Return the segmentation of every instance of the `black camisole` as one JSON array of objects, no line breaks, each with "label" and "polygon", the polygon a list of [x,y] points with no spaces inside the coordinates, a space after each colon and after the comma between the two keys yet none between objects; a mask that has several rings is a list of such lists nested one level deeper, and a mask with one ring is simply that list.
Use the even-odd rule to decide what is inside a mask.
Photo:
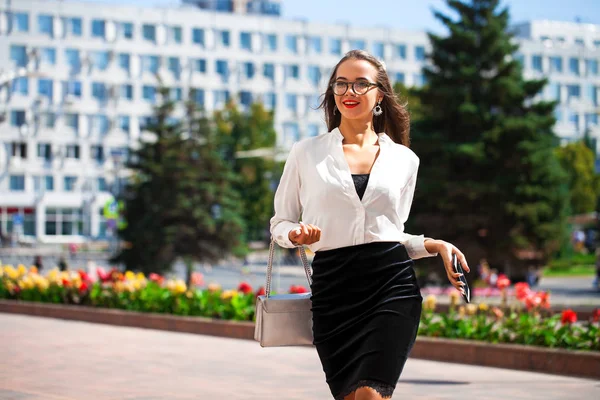
[{"label": "black camisole", "polygon": [[369,174],[352,174],[352,177],[354,182],[355,188],[360,200],[362,200],[364,194],[367,187],[368,182],[369,178]]}]

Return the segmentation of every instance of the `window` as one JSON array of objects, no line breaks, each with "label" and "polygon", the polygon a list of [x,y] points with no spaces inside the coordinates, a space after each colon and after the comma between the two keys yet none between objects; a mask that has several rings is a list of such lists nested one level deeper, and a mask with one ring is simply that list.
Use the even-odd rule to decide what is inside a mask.
[{"label": "window", "polygon": [[310,137],[318,136],[319,132],[319,126],[316,124],[308,124],[307,127],[307,136]]},{"label": "window", "polygon": [[310,53],[315,54],[321,54],[322,50],[322,40],[320,37],[312,36],[314,37],[309,37],[307,38],[308,44],[308,49]]},{"label": "window", "polygon": [[217,60],[216,63],[216,72],[217,74],[222,76],[223,79],[227,79],[228,73],[228,64],[226,60]]},{"label": "window", "polygon": [[142,29],[142,35],[145,41],[146,40],[152,42],[156,42],[156,26],[154,25],[147,24],[143,24]]},{"label": "window", "polygon": [[550,68],[550,72],[553,73],[562,73],[563,71],[563,66],[562,57],[558,56],[552,56],[549,58]]},{"label": "window", "polygon": [[118,33],[121,39],[132,40],[133,38],[133,23],[129,22],[122,22],[118,24]]},{"label": "window", "polygon": [[293,35],[286,35],[285,41],[287,50],[293,53],[297,53],[297,37]]},{"label": "window", "polygon": [[11,126],[15,127],[19,127],[25,124],[25,111],[23,110],[15,110],[11,111]]},{"label": "window", "polygon": [[13,19],[12,17],[13,25],[13,30],[16,32],[28,32],[29,30],[29,17],[27,13],[13,13]]},{"label": "window", "polygon": [[572,98],[580,98],[581,94],[581,90],[580,85],[567,85],[567,96],[569,101]]},{"label": "window", "polygon": [[79,145],[67,145],[66,148],[66,158],[79,159],[80,157]]},{"label": "window", "polygon": [[40,113],[40,115],[41,123],[44,128],[48,128],[51,129],[55,127],[56,115],[55,113],[51,112],[42,112],[44,113]]},{"label": "window", "polygon": [[206,59],[196,59],[195,61],[194,59],[193,65],[195,72],[204,73],[206,73],[207,63],[206,64]]},{"label": "window", "polygon": [[147,101],[151,103],[155,103],[156,101],[156,88],[153,86],[148,85],[144,85],[142,88],[142,98]]},{"label": "window", "polygon": [[220,31],[220,36],[219,34],[220,40],[220,42],[221,46],[225,47],[229,47],[230,45],[230,33],[231,32],[223,30],[225,31]]},{"label": "window", "polygon": [[10,58],[12,62],[14,62],[17,67],[24,67],[27,65],[28,59],[25,46],[23,46],[11,45],[10,50]]},{"label": "window", "polygon": [[263,76],[271,80],[274,80],[275,74],[274,64],[270,63],[265,63],[263,66]]},{"label": "window", "polygon": [[420,73],[416,73],[413,77],[413,85],[417,87],[421,87],[422,86],[426,83],[424,75]]},{"label": "window", "polygon": [[353,49],[360,49],[365,50],[366,46],[365,41],[363,40],[353,39],[355,40],[350,40],[350,48]]},{"label": "window", "polygon": [[101,145],[92,145],[90,149],[90,158],[99,164],[103,164],[104,162],[104,147]]},{"label": "window", "polygon": [[320,70],[318,66],[310,65],[308,68],[307,73],[309,81],[313,83],[316,87],[318,85],[321,78]]},{"label": "window", "polygon": [[549,97],[553,100],[561,102],[561,86],[560,84],[555,82],[551,82],[547,87],[548,89]]},{"label": "window", "polygon": [[200,107],[204,107],[205,105],[205,92],[203,89],[194,88],[191,92],[191,97],[194,102]]},{"label": "window", "polygon": [[98,177],[97,180],[97,190],[101,192],[106,192],[107,190],[107,186],[106,179],[102,177]]},{"label": "window", "polygon": [[571,123],[578,132],[579,129],[579,114],[576,112],[570,112],[569,115],[569,123]]},{"label": "window", "polygon": [[82,94],[81,83],[80,81],[70,80],[72,81],[64,81],[63,84],[63,90],[66,96],[71,96],[79,98],[81,98]]},{"label": "window", "polygon": [[[70,192],[75,190],[76,178],[75,176],[65,176],[64,179],[64,191],[66,191]],[[67,233],[68,234],[71,232]]]},{"label": "window", "polygon": [[[65,208],[61,209],[51,208],[47,208],[46,211],[45,234],[54,236],[57,235],[80,235],[84,234],[84,218],[82,209],[74,208]],[[65,182],[64,189],[73,191],[75,189],[67,189],[67,178],[66,176],[64,182]],[[69,178],[73,178],[73,186],[75,182],[75,177],[68,177]]]},{"label": "window", "polygon": [[108,93],[106,85],[104,83],[96,82],[92,82],[92,97],[100,101],[106,101],[108,98]]},{"label": "window", "polygon": [[130,117],[128,116],[120,115],[122,116],[118,116],[118,125],[121,130],[128,133],[130,132]]},{"label": "window", "polygon": [[329,50],[330,54],[337,55],[341,55],[342,47],[342,43],[341,39],[335,38],[331,38],[329,42]]},{"label": "window", "polygon": [[252,98],[252,93],[248,91],[241,91],[240,94],[240,104],[245,107],[249,107],[251,106],[253,97]]},{"label": "window", "polygon": [[402,44],[399,44],[395,46],[396,52],[396,56],[401,59],[405,60],[407,57],[407,52],[406,45]]},{"label": "window", "polygon": [[10,191],[24,191],[25,189],[25,176],[23,175],[10,175],[10,188],[9,186]]},{"label": "window", "polygon": [[373,55],[378,58],[381,59],[385,58],[384,57],[384,43],[380,42],[376,42],[374,43],[373,44]]},{"label": "window", "polygon": [[251,62],[245,62],[243,65],[244,75],[247,79],[251,79],[254,77],[255,73],[255,68],[253,63]]},{"label": "window", "polygon": [[145,55],[146,56],[141,56],[142,66],[142,71],[147,72],[149,72],[155,74],[158,72],[159,64],[159,57],[157,56]]},{"label": "window", "polygon": [[287,94],[285,95],[286,107],[289,111],[293,111],[293,112],[297,111],[297,96],[294,94]]},{"label": "window", "polygon": [[53,36],[53,17],[49,15],[39,15],[38,18],[38,31],[40,34],[47,35],[51,37]]},{"label": "window", "polygon": [[270,51],[276,51],[277,49],[277,36],[274,34],[267,34],[265,38],[266,38],[266,49]]},{"label": "window", "polygon": [[40,49],[40,56],[41,62],[47,64],[52,65],[56,65],[56,50],[53,48],[46,47]]},{"label": "window", "polygon": [[288,79],[288,78],[299,79],[299,69],[298,65],[286,65],[285,68],[285,78]]},{"label": "window", "polygon": [[225,90],[215,90],[214,95],[214,103],[215,109],[220,109],[224,107],[229,100],[229,91]]},{"label": "window", "polygon": [[34,176],[34,188],[35,192],[53,191],[54,189],[54,181],[53,176],[48,175],[46,176]]},{"label": "window", "polygon": [[532,58],[532,66],[533,70],[540,72],[544,71],[543,70],[542,65],[542,56],[540,55],[533,55]]},{"label": "window", "polygon": [[76,37],[81,37],[82,35],[82,19],[77,17],[67,17],[69,18],[65,18],[65,20],[66,32],[70,35]]},{"label": "window", "polygon": [[192,33],[192,40],[194,44],[198,44],[204,46],[205,44],[205,38],[204,29],[197,28],[193,28]]},{"label": "window", "polygon": [[290,149],[292,145],[300,139],[299,133],[299,128],[297,123],[291,122],[287,122],[283,124],[284,138],[284,146]]},{"label": "window", "polygon": [[40,96],[48,98],[48,99],[52,100],[53,92],[53,81],[49,79],[39,79],[38,82],[38,93]]},{"label": "window", "polygon": [[426,56],[425,55],[425,48],[422,46],[416,46],[415,49],[415,60],[420,61],[424,61]]},{"label": "window", "polygon": [[108,51],[94,51],[90,53],[92,61],[92,65],[99,70],[106,70],[108,66],[109,62],[109,55]]},{"label": "window", "polygon": [[119,88],[119,98],[122,99],[129,100],[133,100],[133,86],[130,84],[122,84]]},{"label": "window", "polygon": [[179,26],[173,26],[169,27],[169,42],[179,44],[183,43],[182,42],[182,28]]},{"label": "window", "polygon": [[585,42],[583,38],[575,38],[575,40],[574,42],[576,46],[584,47],[585,46]]},{"label": "window", "polygon": [[599,74],[599,63],[597,59],[590,59],[586,60],[586,72],[587,76],[598,76]]},{"label": "window", "polygon": [[131,57],[130,54],[125,53],[122,53],[118,54],[118,63],[120,68],[128,72],[129,72],[130,68]]},{"label": "window", "polygon": [[561,109],[557,107],[554,111],[554,116],[556,120],[557,123],[561,123],[563,119],[563,114]]},{"label": "window", "polygon": [[585,115],[585,128],[588,129],[592,127],[593,126],[598,126],[598,114],[596,113],[588,113],[586,114]]},{"label": "window", "polygon": [[24,77],[20,77],[13,80],[11,89],[12,93],[23,95],[28,95],[28,78]]},{"label": "window", "polygon": [[105,25],[106,25],[104,20],[94,19],[92,20],[91,29],[91,36],[97,38],[105,38]]},{"label": "window", "polygon": [[11,155],[13,158],[17,158],[26,159],[27,157],[27,144],[22,142],[12,142],[11,145]]},{"label": "window", "polygon": [[515,53],[514,58],[520,65],[522,68],[524,65],[525,58],[524,55],[521,53]]},{"label": "window", "polygon": [[240,48],[242,49],[251,51],[252,49],[252,38],[251,33],[247,32],[241,32],[240,35]]},{"label": "window", "polygon": [[79,69],[80,65],[80,61],[79,50],[75,49],[66,49],[65,52],[65,57],[67,61],[67,64],[73,69]]},{"label": "window", "polygon": [[311,109],[315,110],[319,107],[320,103],[320,96],[317,94],[313,94],[306,96],[306,99],[307,107]]},{"label": "window", "polygon": [[177,88],[171,88],[169,91],[169,99],[172,101],[181,101],[183,97],[182,94],[182,88]]},{"label": "window", "polygon": [[102,114],[98,114],[96,115],[91,115],[89,119],[91,123],[90,124],[92,133],[96,134],[101,135],[108,133],[110,126],[109,120],[107,116]]},{"label": "window", "polygon": [[156,123],[156,118],[151,116],[142,116],[144,117],[139,117],[138,121],[140,130],[142,130],[142,131],[147,129],[152,125]]},{"label": "window", "polygon": [[70,128],[76,131],[77,133],[79,126],[79,114],[75,113],[68,113],[66,114],[65,115],[65,125]]},{"label": "window", "polygon": [[168,70],[178,79],[179,79],[181,70],[180,62],[179,58],[175,57],[169,57],[168,60]]},{"label": "window", "polygon": [[275,93],[271,92],[268,92],[263,95],[263,104],[267,110],[273,110],[276,106],[276,102],[277,98]]},{"label": "window", "polygon": [[598,106],[598,89],[596,86],[589,84],[591,85],[587,85],[586,90],[586,97],[593,105]]},{"label": "window", "polygon": [[578,76],[580,75],[579,63],[579,59],[575,58],[570,58],[569,61],[569,70],[571,74]]},{"label": "window", "polygon": [[404,84],[405,84],[405,74],[401,72],[396,72],[394,76],[396,84],[398,82]]}]

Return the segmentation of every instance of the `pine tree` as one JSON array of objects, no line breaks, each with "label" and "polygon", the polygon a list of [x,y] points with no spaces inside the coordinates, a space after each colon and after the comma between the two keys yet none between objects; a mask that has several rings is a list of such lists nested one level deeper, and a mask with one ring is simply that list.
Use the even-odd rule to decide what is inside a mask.
[{"label": "pine tree", "polygon": [[[174,104],[166,101],[156,108],[155,121],[148,129],[157,137],[155,142],[142,142],[128,167],[134,172],[135,179],[126,192],[126,209],[127,227],[119,234],[130,245],[118,255],[117,259],[125,263],[128,268],[145,272],[166,272],[179,256],[186,262],[188,283],[191,275],[193,261],[216,262],[231,253],[235,253],[244,248],[243,237],[244,223],[239,213],[241,205],[239,196],[233,188],[236,177],[219,153],[216,144],[216,132],[209,119],[190,102],[186,104],[186,116],[183,121],[172,118]],[[168,97],[168,89],[162,89],[163,99]]]},{"label": "pine tree", "polygon": [[552,130],[555,120],[553,114],[555,103],[537,100],[547,80],[525,80],[522,75],[522,67],[514,55],[518,48],[508,30],[509,9],[499,9],[499,0],[473,0],[468,2],[449,0],[446,4],[460,16],[456,21],[437,11],[434,15],[448,28],[449,36],[429,35],[432,46],[431,65],[424,68],[427,85],[420,92],[423,119],[416,122],[413,131],[413,147],[421,159],[419,182],[413,205],[413,229],[451,241],[461,247],[473,265],[482,257],[487,258],[491,265],[504,269],[525,265],[525,259],[530,258],[530,263],[542,263],[556,250],[565,234],[565,223],[567,196],[564,173],[554,153],[558,141]]}]

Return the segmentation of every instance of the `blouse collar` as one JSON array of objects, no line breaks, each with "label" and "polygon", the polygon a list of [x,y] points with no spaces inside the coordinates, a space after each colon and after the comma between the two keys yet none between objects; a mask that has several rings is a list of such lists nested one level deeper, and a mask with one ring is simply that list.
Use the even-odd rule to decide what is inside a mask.
[{"label": "blouse collar", "polygon": [[[333,137],[341,142],[342,140],[343,142],[344,137],[339,129],[340,128],[335,127],[330,133]],[[391,140],[387,134],[383,132],[379,133],[378,132],[379,141],[385,143],[389,143]]]}]

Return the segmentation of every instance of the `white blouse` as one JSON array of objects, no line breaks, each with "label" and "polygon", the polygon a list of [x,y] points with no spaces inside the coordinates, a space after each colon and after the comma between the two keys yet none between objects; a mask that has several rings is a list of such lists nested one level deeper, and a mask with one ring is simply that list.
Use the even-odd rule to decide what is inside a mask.
[{"label": "white blouse", "polygon": [[357,194],[351,173],[343,151],[342,142],[344,138],[338,128],[326,134],[301,140],[292,146],[274,199],[275,214],[270,221],[270,230],[274,239],[280,246],[289,248],[296,247],[288,238],[288,233],[299,226],[300,215],[303,223],[316,225],[322,230],[320,240],[308,246],[312,251],[325,250],[377,241],[396,241],[404,244],[410,257],[414,259],[438,255],[429,253],[424,246],[425,237],[421,235],[412,235],[404,232],[404,224],[408,218],[415,189],[419,160],[416,154],[407,147],[396,143],[384,133],[379,134],[379,154],[372,168],[366,190],[361,201]]}]

